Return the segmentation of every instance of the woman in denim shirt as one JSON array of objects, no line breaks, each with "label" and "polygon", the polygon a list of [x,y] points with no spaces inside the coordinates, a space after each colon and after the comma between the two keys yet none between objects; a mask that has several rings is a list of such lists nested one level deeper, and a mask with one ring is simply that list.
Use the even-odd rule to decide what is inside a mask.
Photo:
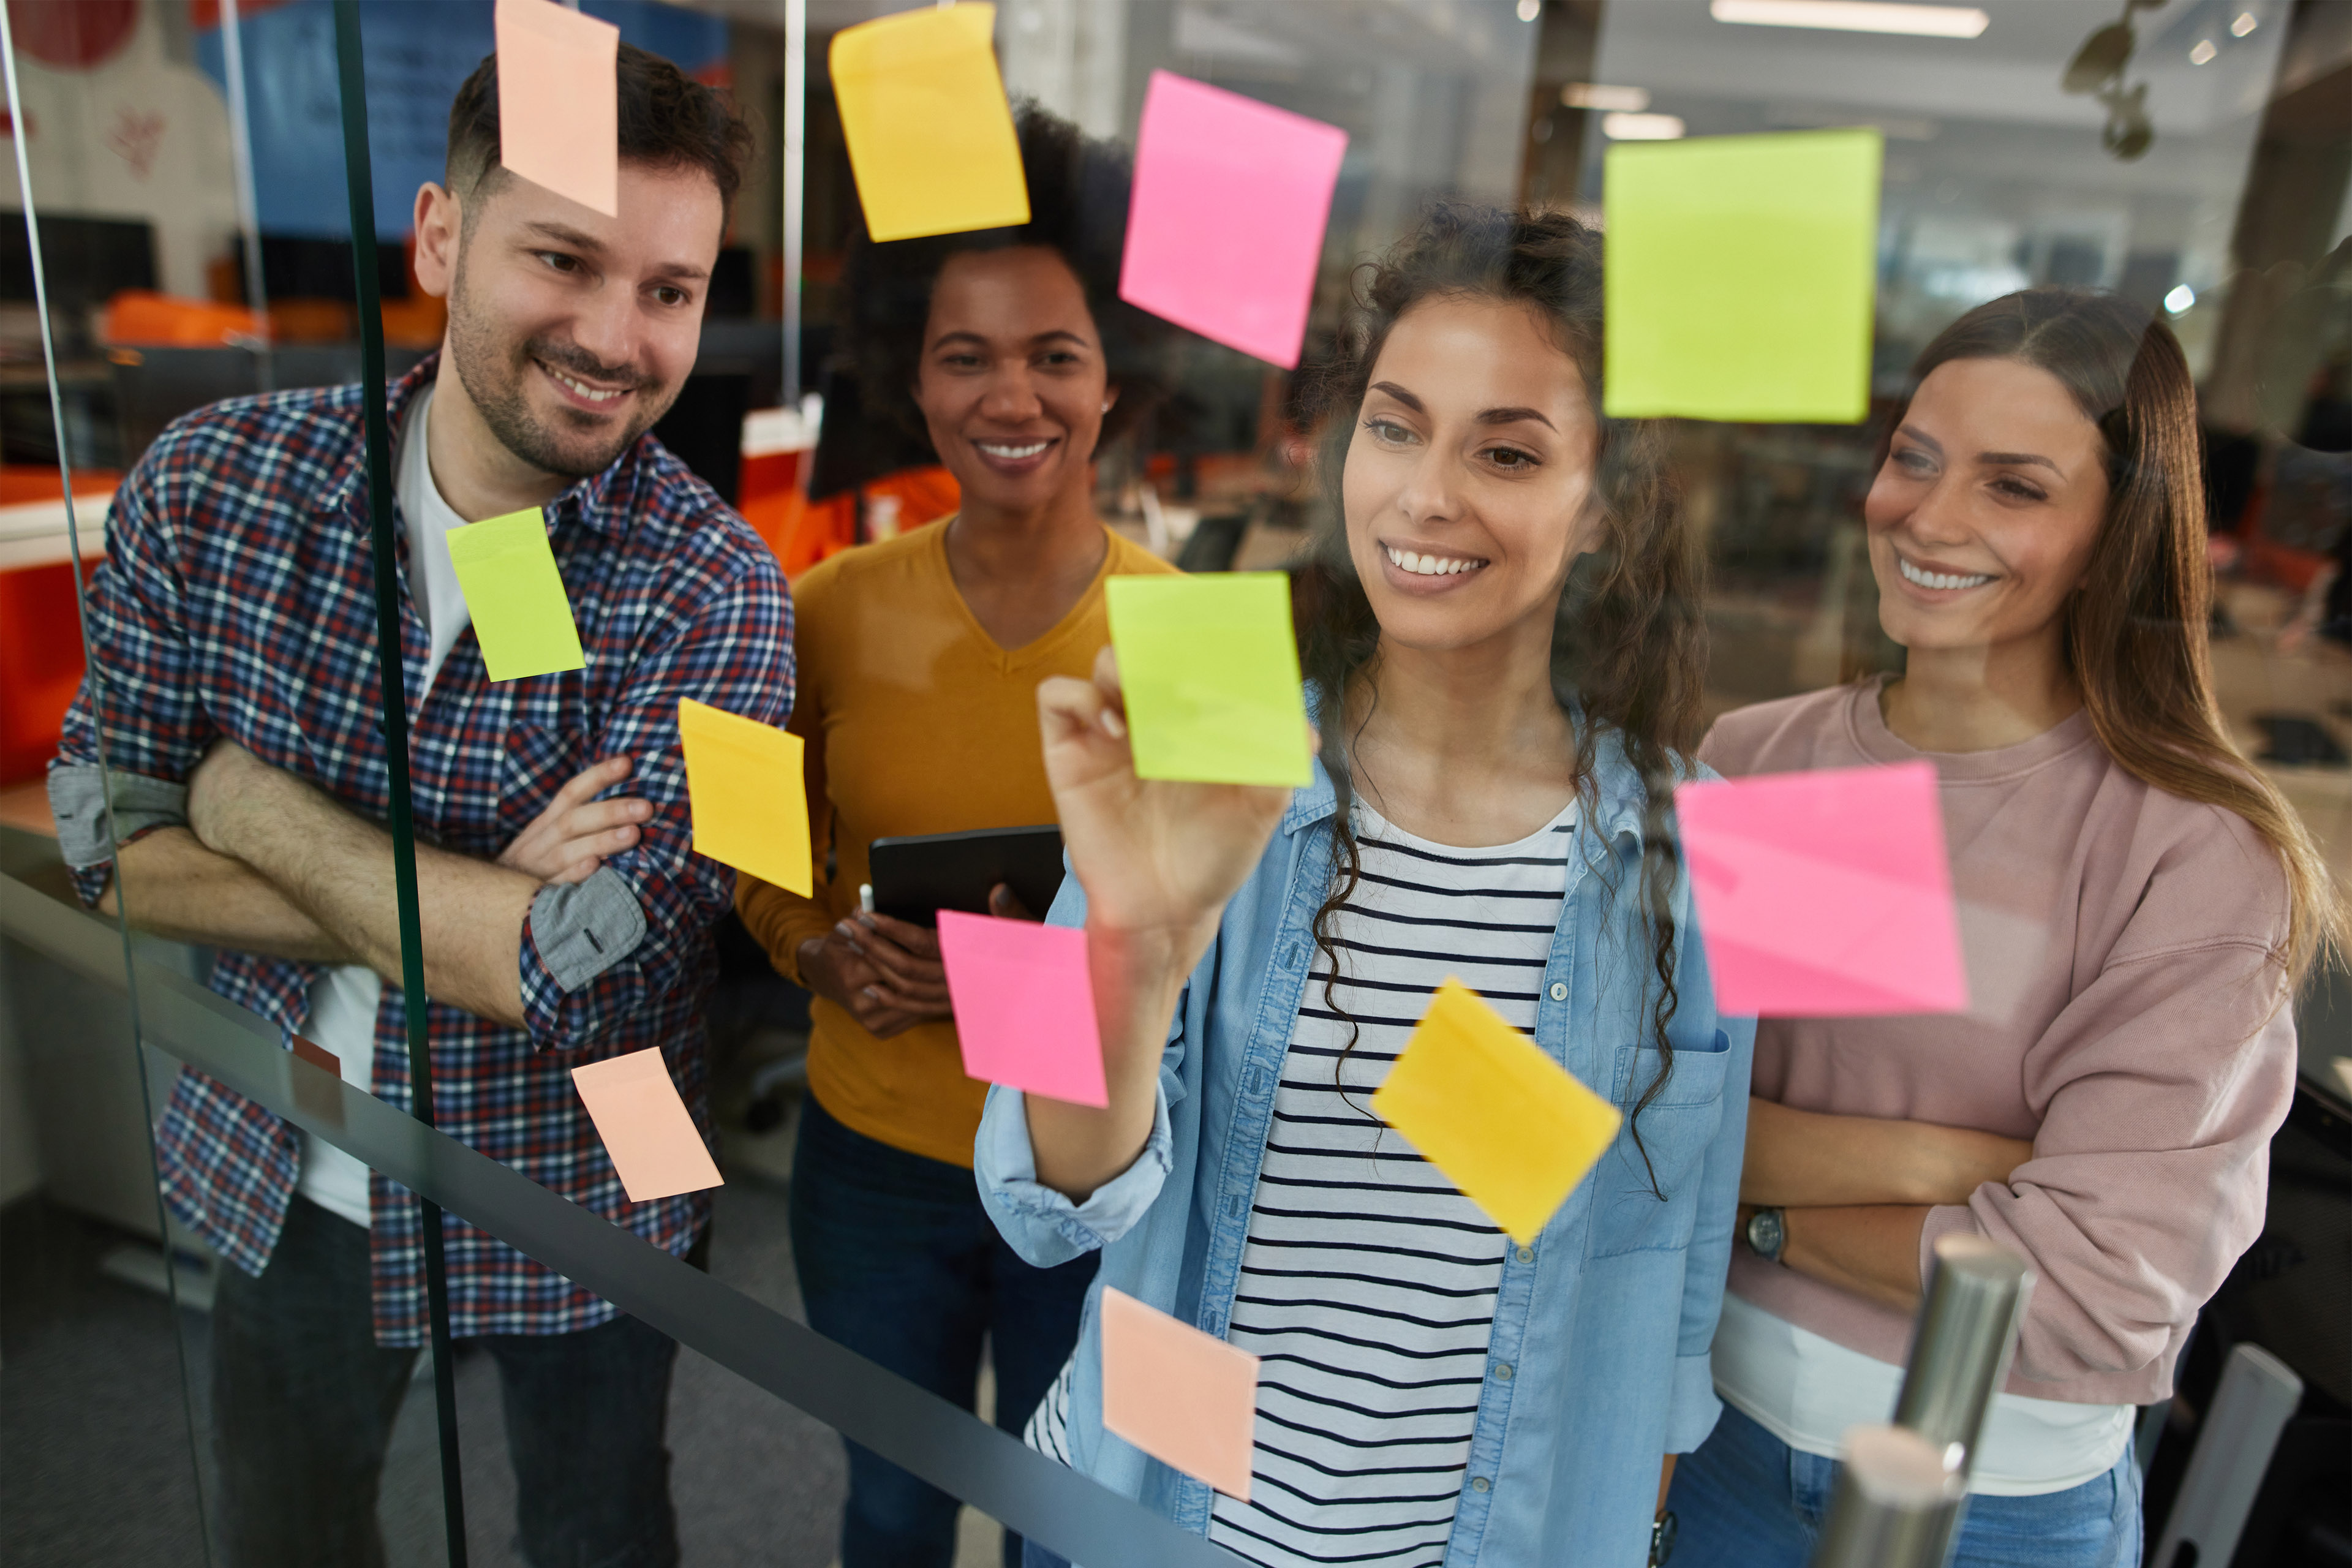
[{"label": "woman in denim shirt", "polygon": [[[1263,1356],[1251,1500],[1219,1496],[1101,1429],[1097,1285],[1077,1353],[1030,1426],[1030,1441],[1256,1563],[1482,1564],[1642,1563],[1671,1458],[1703,1441],[1718,1414],[1708,1368],[1739,1173],[1753,1022],[1717,1016],[1666,809],[1700,706],[1698,572],[1654,427],[1600,417],[1600,238],[1568,218],[1444,207],[1373,271],[1323,393],[1344,511],[1307,610],[1309,699],[1324,744],[1314,783],[1301,791],[1137,780],[1113,661],[1039,689],[1046,761],[1075,872],[1050,918],[1087,930],[1110,1100],[1105,1110],[992,1090],[975,1152],[982,1200],[1014,1248],[1042,1267],[1100,1249],[1102,1282]],[[1366,1100],[1445,973],[1458,973],[1565,1068],[1627,1111],[1623,1131],[1531,1246],[1516,1247],[1365,1107]]]}]

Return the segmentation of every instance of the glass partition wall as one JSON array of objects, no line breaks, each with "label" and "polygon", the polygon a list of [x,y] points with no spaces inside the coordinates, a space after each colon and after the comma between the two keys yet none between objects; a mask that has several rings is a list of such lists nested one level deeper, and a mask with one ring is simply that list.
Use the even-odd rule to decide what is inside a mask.
[{"label": "glass partition wall", "polygon": [[[1360,1509],[1380,1447],[1308,1414],[1363,1387],[1460,1384],[1479,1418],[1591,1369],[1433,1341],[1316,1209],[1286,1237],[1274,1196],[1327,1187],[1280,1131],[1367,1113],[1348,1054],[1281,1020],[1264,1096],[1274,1131],[1232,1190],[1197,1185],[1175,1313],[1261,1355],[1250,1504],[1151,1461],[1105,1467],[1093,1252],[1033,1269],[982,1208],[971,1170],[984,1084],[966,1074],[930,933],[893,924],[875,840],[1050,821],[1031,692],[1106,640],[1101,576],[1282,572],[1302,630],[1345,583],[1339,456],[1358,411],[1327,374],[1360,349],[1368,268],[1442,204],[1568,214],[1608,240],[1628,148],[1864,126],[1879,133],[1866,405],[1851,422],[1661,418],[1655,460],[1706,562],[1704,719],[1902,667],[1882,624],[1870,519],[1921,351],[1973,308],[2023,289],[2095,289],[2168,328],[2194,380],[2214,701],[2228,734],[2341,873],[2352,869],[2352,459],[2346,448],[2352,30],[2325,0],[2021,0],[1908,7],[1913,31],[1857,30],[1856,7],[1691,0],[1003,0],[989,43],[1018,122],[1034,226],[1001,244],[868,241],[842,36],[908,7],[880,0],[583,0],[623,45],[620,219],[514,205],[563,197],[471,163],[451,108],[502,35],[491,0],[10,0],[0,445],[0,1546],[13,1562],[1018,1563],[1182,1563],[1352,1561],[1367,1538],[1404,1562],[1524,1560],[1559,1519],[1514,1497],[1526,1448],[1440,1455],[1417,1533]],[[2251,1228],[2179,1359],[2179,1400],[2122,1384],[2152,1552],[2232,1349],[2260,1343],[2302,1381],[2247,1547],[2333,1518],[2285,1475],[2323,1468],[2351,1398],[2341,1324],[2311,1306],[2346,1233],[2339,1183],[2352,1056],[2326,964],[2299,998],[2298,1073]],[[1345,133],[1292,366],[1121,304],[1128,177],[1154,86],[1172,74]],[[1646,1101],[1639,1045],[1555,1047],[1534,992],[1519,1021],[1639,1131],[1593,1168],[1601,1214],[1508,1247],[1482,1211],[1426,1218],[1491,1238],[1503,1301],[1571,1298],[1570,1268],[1670,1254],[1722,1276],[1731,1210],[1612,1240],[1631,1199],[1695,1171],[1708,1051]],[[681,699],[798,735],[813,837],[805,895],[711,858],[685,781]],[[580,655],[501,679],[444,531],[538,510]],[[1001,514],[1078,441],[1097,441],[1061,502],[1108,526],[1066,590],[1003,598],[945,520]],[[651,1052],[717,1183],[642,1199],[591,1068]],[[1108,363],[1101,409],[1072,408],[1063,360],[1021,349],[1017,387],[958,401],[934,337],[963,308],[970,335],[1044,333],[1071,303]],[[743,115],[748,141],[707,117],[646,154],[629,104],[676,116],[689,88]],[[1377,1341],[1302,1316],[1370,1302],[1403,1327]],[[1187,1095],[1252,1097],[1170,1065],[1171,1127]],[[1059,255],[1043,290],[1003,268]]]}]

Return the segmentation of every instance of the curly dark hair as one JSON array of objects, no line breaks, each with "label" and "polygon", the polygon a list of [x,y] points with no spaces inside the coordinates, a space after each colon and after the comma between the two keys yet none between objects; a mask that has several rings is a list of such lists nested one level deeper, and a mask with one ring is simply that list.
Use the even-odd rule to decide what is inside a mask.
[{"label": "curly dark hair", "polygon": [[[1589,813],[1596,742],[1603,731],[1614,731],[1646,789],[1640,875],[1655,989],[1651,1015],[1662,1063],[1633,1110],[1636,1148],[1640,1117],[1674,1070],[1668,1026],[1677,1005],[1674,900],[1681,862],[1670,816],[1674,784],[1688,774],[1700,720],[1706,640],[1702,613],[1703,554],[1685,522],[1661,423],[1601,417],[1602,311],[1601,237],[1567,216],[1446,204],[1431,208],[1415,232],[1358,272],[1352,304],[1330,355],[1312,374],[1307,407],[1321,432],[1318,459],[1328,494],[1338,495],[1340,470],[1379,353],[1398,320],[1427,299],[1480,297],[1535,306],[1577,368],[1601,427],[1596,478],[1601,538],[1570,571],[1558,606],[1549,678],[1556,700],[1577,719],[1579,790]],[[1353,563],[1339,507],[1321,518],[1312,550],[1314,580],[1301,595],[1302,666],[1317,689],[1324,763],[1339,794],[1333,819],[1335,880],[1312,925],[1332,978],[1326,981],[1326,1005],[1345,1016],[1333,993],[1339,962],[1329,926],[1361,876],[1351,823],[1346,707],[1349,686],[1377,666],[1381,631]]]},{"label": "curly dark hair", "polygon": [[[689,79],[667,59],[625,42],[619,44],[615,64],[619,159],[663,168],[700,168],[713,180],[728,209],[740,190],[755,139],[745,119],[723,93]],[[445,174],[447,188],[463,201],[470,196],[499,164],[500,134],[496,53],[485,57],[457,91],[450,112]],[[466,220],[470,224],[476,209],[468,204]]]},{"label": "curly dark hair", "polygon": [[1168,330],[1158,319],[1118,299],[1118,286],[1132,178],[1130,157],[1116,143],[1084,136],[1073,123],[1024,100],[1014,108],[1015,126],[1031,216],[1022,226],[877,243],[859,216],[845,258],[837,321],[838,360],[854,368],[864,411],[887,416],[928,450],[928,431],[914,398],[932,290],[949,258],[959,254],[1026,247],[1045,247],[1062,257],[1080,283],[1100,337],[1110,382],[1120,390],[1118,402],[1103,421],[1100,443],[1107,447],[1129,432],[1164,396],[1163,353]]}]

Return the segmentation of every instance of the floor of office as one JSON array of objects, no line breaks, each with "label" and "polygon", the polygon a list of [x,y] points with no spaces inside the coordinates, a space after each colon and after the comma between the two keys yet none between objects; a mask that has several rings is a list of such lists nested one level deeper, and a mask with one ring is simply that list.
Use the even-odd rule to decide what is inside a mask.
[{"label": "floor of office", "polygon": [[[173,1307],[161,1296],[108,1277],[100,1262],[125,1237],[34,1196],[0,1212],[0,1560],[23,1568],[131,1563],[156,1568],[203,1564],[197,1475],[189,1434],[206,1430],[207,1314]],[[833,1559],[845,1472],[841,1447],[831,1430],[688,1350],[677,1366],[669,1435],[684,1562],[690,1568],[824,1568]],[[788,1167],[789,1125],[761,1139],[735,1139],[728,1184],[719,1194],[710,1266],[720,1279],[788,1315],[799,1316],[782,1189],[769,1175]],[[459,1353],[457,1369],[470,1563],[479,1568],[520,1568],[513,1543],[514,1500],[494,1370],[484,1355]],[[429,1380],[420,1375],[397,1423],[380,1508],[391,1568],[422,1568],[445,1562],[436,1424]],[[956,1568],[988,1568],[996,1562],[996,1527],[967,1509]]]}]

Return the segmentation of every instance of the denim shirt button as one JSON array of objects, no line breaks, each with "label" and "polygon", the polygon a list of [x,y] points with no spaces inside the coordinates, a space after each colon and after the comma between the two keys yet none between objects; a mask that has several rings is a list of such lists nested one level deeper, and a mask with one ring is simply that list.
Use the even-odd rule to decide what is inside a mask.
[{"label": "denim shirt button", "polygon": [[1478,1493],[1486,1493],[1491,1489],[1491,1483],[1487,1478],[1481,1476],[1473,1479],[1470,1484],[1473,1490]]},{"label": "denim shirt button", "polygon": [[1568,999],[1569,988],[1564,982],[1555,982],[1549,986],[1549,993],[1550,999],[1555,1002],[1563,1002]]},{"label": "denim shirt button", "polygon": [[1514,1369],[1510,1363],[1497,1363],[1494,1369],[1493,1375],[1496,1381],[1507,1383],[1514,1377]]},{"label": "denim shirt button", "polygon": [[1515,1248],[1515,1256],[1517,1261],[1524,1263],[1534,1261],[1534,1253],[1532,1247],[1525,1246],[1519,1246]]}]

